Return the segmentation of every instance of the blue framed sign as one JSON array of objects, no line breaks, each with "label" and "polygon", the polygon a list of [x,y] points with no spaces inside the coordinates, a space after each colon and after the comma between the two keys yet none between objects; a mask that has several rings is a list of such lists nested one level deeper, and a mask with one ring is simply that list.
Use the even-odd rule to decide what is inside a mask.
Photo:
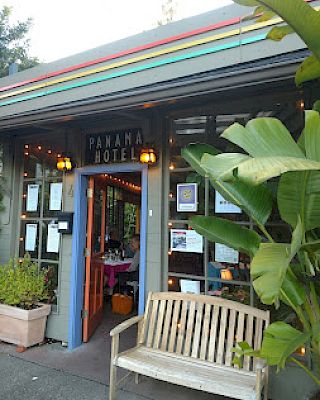
[{"label": "blue framed sign", "polygon": [[180,212],[196,212],[198,208],[198,184],[196,183],[185,183],[181,184],[177,184],[177,211]]}]

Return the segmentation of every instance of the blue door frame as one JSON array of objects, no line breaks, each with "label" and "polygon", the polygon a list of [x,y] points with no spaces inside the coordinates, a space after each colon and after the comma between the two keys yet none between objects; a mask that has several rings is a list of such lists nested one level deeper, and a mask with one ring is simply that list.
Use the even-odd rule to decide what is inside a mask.
[{"label": "blue door frame", "polygon": [[128,172],[141,172],[142,189],[141,196],[141,213],[140,236],[141,240],[140,251],[139,284],[139,298],[138,311],[141,315],[144,311],[144,302],[146,262],[147,217],[147,176],[148,170],[146,165],[140,164],[114,164],[112,165],[102,165],[79,168],[75,170],[74,195],[74,216],[73,227],[72,250],[71,278],[70,289],[70,301],[68,331],[68,349],[71,350],[82,344],[82,326],[81,311],[83,307],[83,287],[85,275],[85,268],[84,251],[86,240],[87,197],[86,199],[87,180],[87,176],[106,173],[111,174]]}]

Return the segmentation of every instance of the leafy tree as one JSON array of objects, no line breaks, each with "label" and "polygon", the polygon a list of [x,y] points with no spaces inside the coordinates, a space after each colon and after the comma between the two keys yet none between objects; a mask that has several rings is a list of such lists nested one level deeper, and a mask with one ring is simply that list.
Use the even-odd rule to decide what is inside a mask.
[{"label": "leafy tree", "polygon": [[15,24],[10,24],[11,8],[4,6],[0,12],[0,77],[8,75],[9,65],[15,62],[19,63],[19,69],[22,70],[35,66],[39,62],[37,58],[28,56],[29,44],[29,39],[26,38],[32,23],[30,18],[23,22],[19,22]]}]

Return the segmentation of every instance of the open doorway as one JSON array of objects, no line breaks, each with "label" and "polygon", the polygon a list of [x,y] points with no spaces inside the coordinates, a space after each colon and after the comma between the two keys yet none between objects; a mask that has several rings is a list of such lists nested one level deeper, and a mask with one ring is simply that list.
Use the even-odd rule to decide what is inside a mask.
[{"label": "open doorway", "polygon": [[[119,319],[117,315],[113,314],[111,308],[112,295],[119,293],[125,293],[133,298],[133,310],[131,314],[143,313],[145,297],[146,240],[147,214],[147,167],[141,164],[128,164],[126,165],[103,165],[86,167],[75,170],[75,186],[74,193],[75,201],[72,252],[72,264],[68,345],[70,350],[87,341],[104,319],[109,318],[109,322],[114,320],[116,324]],[[138,262],[138,269],[131,268],[134,257]],[[140,245],[133,245],[134,237],[140,237]],[[138,257],[134,255],[140,247],[140,253]]]},{"label": "open doorway", "polygon": [[135,315],[138,309],[139,283],[140,245],[141,185],[141,172],[132,172],[131,173],[97,174],[88,177],[87,200],[87,214],[85,264],[85,275],[83,319],[83,342],[87,342],[104,318],[111,319],[110,313]]}]

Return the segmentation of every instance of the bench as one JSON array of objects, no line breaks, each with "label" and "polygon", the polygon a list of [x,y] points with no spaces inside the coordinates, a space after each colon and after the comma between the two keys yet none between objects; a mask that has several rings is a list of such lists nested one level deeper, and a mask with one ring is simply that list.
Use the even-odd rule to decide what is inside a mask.
[{"label": "bench", "polygon": [[[261,310],[239,303],[212,296],[188,294],[177,292],[149,293],[144,315],[134,317],[120,324],[110,331],[112,337],[109,400],[116,400],[116,373],[118,367],[134,372],[137,384],[139,374],[176,384],[203,391],[237,399],[249,400],[260,400],[264,390],[264,399],[267,399],[268,371],[267,367],[262,365],[260,360],[245,356],[242,369],[232,363],[233,354],[231,350],[237,342],[246,341],[257,350],[261,344],[263,331],[269,323],[269,312]],[[119,354],[119,334],[134,324],[138,324],[137,346]]]}]

